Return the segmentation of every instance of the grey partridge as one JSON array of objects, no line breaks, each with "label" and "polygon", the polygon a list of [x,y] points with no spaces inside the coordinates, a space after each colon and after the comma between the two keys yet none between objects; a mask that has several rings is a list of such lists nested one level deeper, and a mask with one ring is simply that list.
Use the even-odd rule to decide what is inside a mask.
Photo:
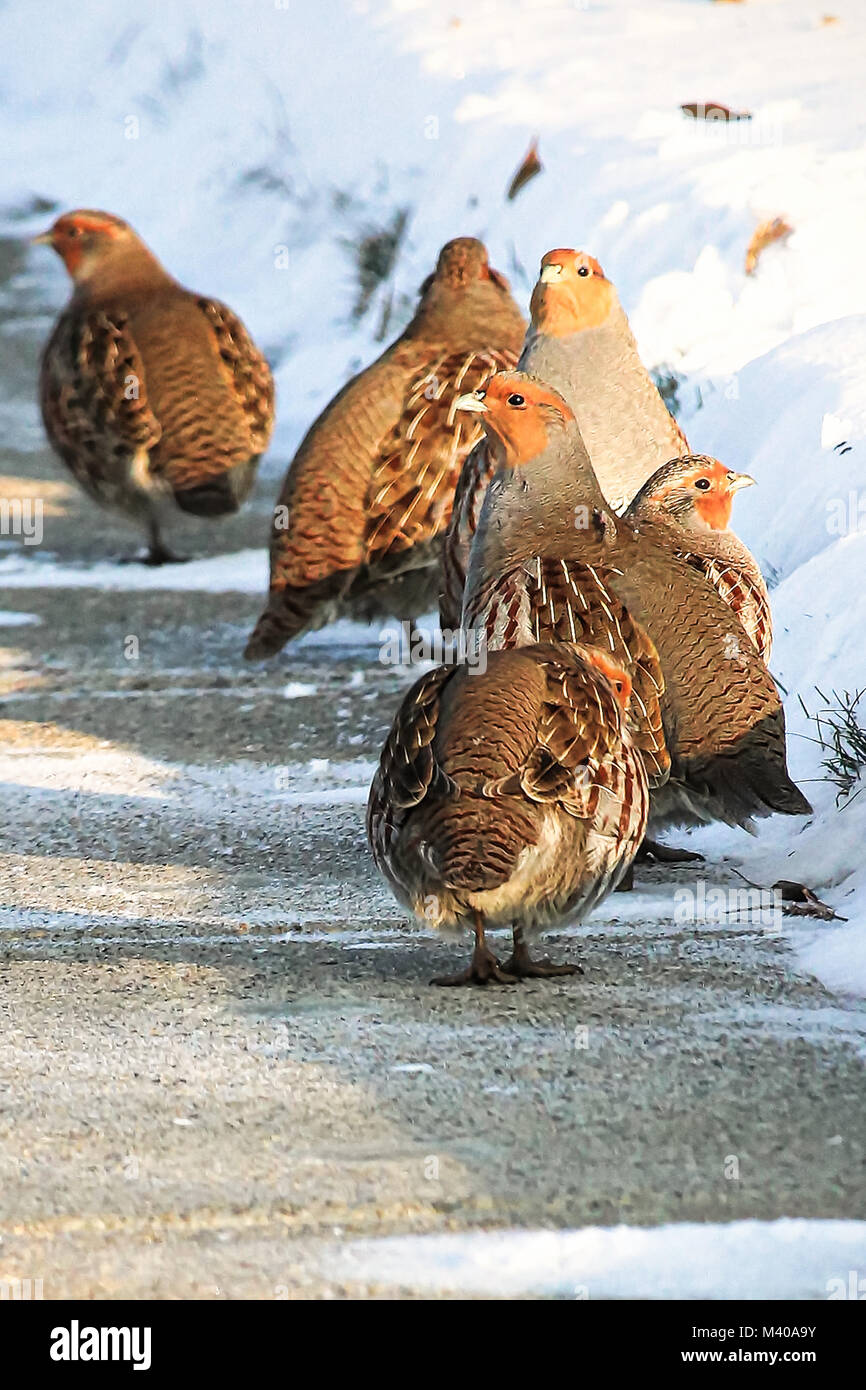
[{"label": "grey partridge", "polygon": [[637,529],[645,521],[668,525],[670,542],[676,554],[702,572],[738,617],[745,632],[766,664],[769,660],[772,644],[772,619],[768,591],[756,559],[730,527],[733,498],[737,491],[755,483],[750,475],[729,470],[720,461],[706,455],[686,455],[666,463],[652,475],[633,498],[625,515]]},{"label": "grey partridge", "polygon": [[416,313],[404,332],[377,360],[344,386],[307,432],[289,468],[277,506],[271,544],[270,596],[248,643],[245,656],[255,660],[275,653],[290,639],[341,614],[369,620],[382,616],[416,617],[437,604],[442,540],[462,462],[480,436],[479,427],[454,411],[456,396],[481,384],[497,369],[514,365],[526,325],[504,277],[490,266],[484,245],[466,236],[445,244],[434,271],[424,283]]},{"label": "grey partridge", "polygon": [[173,558],[160,537],[162,503],[171,499],[185,512],[210,518],[237,511],[253,486],[257,462],[269,443],[274,419],[274,389],[270,369],[240,320],[226,305],[183,288],[162,266],[131,227],[118,216],[95,210],[79,210],[63,215],[35,242],[52,246],[63,261],[75,286],[69,303],[60,316],[42,357],[40,388],[43,421],[52,446],[86,492],[99,503],[122,511],[147,528],[152,564]]},{"label": "grey partridge", "polygon": [[[518,367],[546,382],[564,397],[575,416],[602,491],[615,511],[621,511],[648,476],[660,465],[689,447],[641,360],[627,318],[614,287],[595,258],[570,248],[550,251],[543,258],[531,301],[531,318]],[[444,547],[440,618],[443,628],[453,628],[458,620],[469,549],[493,466],[483,441],[466,461],[457,486],[452,517]]]},{"label": "grey partridge", "polygon": [[[547,927],[583,917],[614,889],[629,868],[645,830],[649,797],[643,761],[632,743],[623,713],[630,691],[630,679],[603,653],[567,643],[491,653],[484,670],[442,665],[421,677],[405,697],[384,747],[368,802],[367,829],[374,860],[400,902],[431,928],[473,930],[476,939],[472,960],[465,973],[435,980],[438,985],[481,984],[574,973],[579,967],[532,960],[528,938]],[[511,926],[514,946],[510,959],[501,965],[486,942],[487,931]]]},{"label": "grey partridge", "polygon": [[631,639],[620,615],[621,607],[650,636],[665,680],[659,703],[671,775],[652,791],[651,827],[722,820],[751,830],[751,818],[772,813],[807,814],[811,808],[787,773],[784,716],[777,690],[761,658],[743,638],[738,618],[703,575],[672,551],[667,527],[647,522],[636,529],[627,519],[616,517],[604,500],[570,407],[545,384],[518,372],[493,377],[487,388],[462,399],[459,406],[479,412],[500,469],[488,488],[471,552],[463,609],[464,626],[484,625],[474,640],[488,643],[567,640],[602,644]]}]

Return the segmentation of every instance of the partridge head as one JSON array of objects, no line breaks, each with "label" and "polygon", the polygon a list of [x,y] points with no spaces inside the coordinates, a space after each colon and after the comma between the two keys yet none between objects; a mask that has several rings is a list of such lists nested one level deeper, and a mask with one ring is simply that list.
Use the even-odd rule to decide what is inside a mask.
[{"label": "partridge head", "polygon": [[614,287],[595,258],[584,252],[571,249],[557,249],[549,252],[542,258],[539,276],[531,298],[532,326],[538,332],[556,338],[563,338],[590,328],[596,328],[608,321],[618,302]]},{"label": "partridge head", "polygon": [[716,459],[703,455],[689,455],[666,462],[642,487],[627,510],[626,519],[637,525],[661,523],[660,536],[667,535],[674,553],[702,572],[735,614],[765,663],[769,661],[772,645],[772,618],[768,592],[758,563],[742,540],[730,528],[733,499],[736,492],[755,483],[750,475],[729,470]]},{"label": "partridge head", "polygon": [[686,455],[670,461],[657,470],[643,486],[630,505],[629,514],[634,520],[664,518],[690,531],[705,532],[722,532],[730,527],[734,496],[739,490],[754,485],[755,481],[750,475],[730,470],[718,460],[706,455]]},{"label": "partridge head", "polygon": [[126,221],[112,213],[88,209],[79,209],[60,216],[48,230],[32,239],[35,245],[49,245],[59,256],[76,286],[92,286],[104,289],[107,281],[129,281],[130,275],[138,278],[143,274],[168,283],[171,279],[141,239]]},{"label": "partridge head", "polygon": [[565,427],[574,421],[574,415],[561,396],[543,383],[523,373],[501,372],[492,377],[486,386],[457,398],[456,409],[479,414],[495,466],[513,468],[527,465],[547,451],[557,438],[566,439]]}]

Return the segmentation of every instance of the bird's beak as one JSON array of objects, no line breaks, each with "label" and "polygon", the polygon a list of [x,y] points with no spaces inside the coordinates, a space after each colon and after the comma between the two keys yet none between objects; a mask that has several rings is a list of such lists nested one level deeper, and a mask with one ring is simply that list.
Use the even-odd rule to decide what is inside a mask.
[{"label": "bird's beak", "polygon": [[30,245],[53,245],[54,237],[53,228],[48,230],[31,238]]},{"label": "bird's beak", "polygon": [[547,284],[559,282],[563,276],[563,265],[556,263],[550,263],[542,267],[540,273],[540,283]]},{"label": "bird's beak", "polygon": [[455,402],[455,409],[478,413],[488,413],[488,407],[483,399],[474,393],[469,393],[459,396]]},{"label": "bird's beak", "polygon": [[732,477],[728,485],[730,491],[734,492],[751,485],[755,485],[756,481],[752,476],[744,473],[735,473]]}]

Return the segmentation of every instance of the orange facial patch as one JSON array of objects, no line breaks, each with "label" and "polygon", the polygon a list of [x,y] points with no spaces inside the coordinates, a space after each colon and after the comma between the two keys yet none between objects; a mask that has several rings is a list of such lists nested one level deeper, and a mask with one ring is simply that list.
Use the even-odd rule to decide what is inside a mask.
[{"label": "orange facial patch", "polygon": [[113,239],[119,236],[125,225],[120,220],[95,212],[80,211],[61,216],[52,227],[52,245],[63,261],[73,279],[83,260],[85,244],[95,238]]},{"label": "orange facial patch", "polygon": [[725,530],[729,527],[731,519],[733,498],[731,493],[726,490],[722,491],[713,489],[704,494],[699,494],[695,503],[695,510],[707,526],[715,530]]},{"label": "orange facial patch", "polygon": [[[669,491],[673,488],[685,489],[693,499],[695,511],[705,525],[716,530],[726,530],[731,520],[733,497],[728,485],[728,469],[720,461],[707,458],[702,465],[694,467],[683,473],[681,477],[672,481],[664,491]],[[707,489],[700,489],[696,485],[700,479],[708,479],[711,486]]]},{"label": "orange facial patch", "polygon": [[563,420],[574,419],[571,410],[556,393],[542,385],[508,373],[502,373],[492,377],[485,389],[484,401],[488,411],[481,417],[485,430],[495,436],[503,446],[507,466],[515,467],[536,457],[546,449],[548,442],[548,409],[555,410]]},{"label": "orange facial patch", "polygon": [[531,302],[532,324],[540,331],[550,336],[561,337],[601,325],[608,317],[613,303],[613,288],[596,259],[584,253],[569,248],[550,251],[542,258],[541,272],[550,267],[559,267],[559,278],[552,280],[539,279],[533,291]]},{"label": "orange facial patch", "polygon": [[617,700],[623,710],[627,708],[630,699],[632,688],[632,682],[630,676],[601,650],[594,648],[585,648],[584,653],[588,661],[606,676],[613,686]]},{"label": "orange facial patch", "polygon": [[[523,397],[527,408],[541,406],[549,406],[557,410],[564,419],[573,419],[573,413],[560,395],[552,389],[540,382],[532,381],[512,372],[499,372],[490,378],[485,388],[485,402],[489,409],[493,408],[494,404],[506,406],[510,396],[519,395]],[[521,407],[506,407],[512,411]]]}]

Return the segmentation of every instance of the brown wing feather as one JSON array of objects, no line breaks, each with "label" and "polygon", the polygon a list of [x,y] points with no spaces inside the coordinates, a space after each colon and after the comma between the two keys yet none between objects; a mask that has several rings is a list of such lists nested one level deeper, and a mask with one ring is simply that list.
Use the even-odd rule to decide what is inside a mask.
[{"label": "brown wing feather", "polygon": [[388,855],[396,828],[404,821],[408,811],[422,802],[433,782],[443,786],[443,775],[435,763],[432,746],[438,722],[442,692],[458,668],[441,666],[421,677],[407,694],[396,716],[382,752],[379,765],[372,784],[367,811],[367,834],[376,856]]},{"label": "brown wing feather", "polygon": [[430,565],[435,557],[431,543],[448,522],[459,465],[480,434],[477,424],[467,433],[466,416],[452,409],[457,395],[475,388],[495,371],[515,362],[515,354],[505,351],[446,353],[409,341],[399,343],[343,388],[307,433],[287,474],[276,511],[271,547],[271,591],[268,606],[257,623],[245,653],[254,659],[274,652],[309,625],[328,617],[327,603],[343,601],[350,592],[357,598],[416,563]]},{"label": "brown wing feather", "polygon": [[465,459],[456,488],[451,516],[443,544],[442,563],[442,590],[440,598],[440,624],[443,629],[457,629],[460,625],[467,566],[472,539],[476,531],[486,490],[495,472],[496,465],[486,445],[486,439],[482,438]]},{"label": "brown wing feather", "polygon": [[548,698],[542,710],[537,732],[537,745],[521,773],[521,788],[534,801],[555,801],[571,815],[586,819],[594,815],[598,802],[600,780],[610,759],[619,757],[622,747],[621,714],[611,688],[581,661],[575,662],[566,646],[552,646],[550,659],[544,663],[548,682]]},{"label": "brown wing feather", "polygon": [[365,561],[372,567],[397,552],[427,543],[445,529],[450,517],[456,487],[464,459],[483,435],[480,426],[472,416],[454,410],[457,396],[483,386],[494,372],[515,366],[516,355],[507,351],[471,352],[448,353],[427,364],[410,384],[399,419],[381,448],[379,458],[374,466],[366,507]]},{"label": "brown wing feather", "polygon": [[602,566],[592,566],[569,560],[538,558],[495,577],[473,598],[473,607],[464,614],[466,628],[483,628],[490,649],[506,648],[539,642],[575,642],[605,650],[630,675],[633,687],[628,719],[635,744],[644,759],[651,787],[660,786],[669,776],[670,760],[663,729],[661,700],[665,685],[658,654],[647,632],[632,616],[612,588],[612,577]]},{"label": "brown wing feather", "polygon": [[701,571],[736,615],[752,643],[766,664],[769,660],[772,646],[772,617],[768,593],[762,577],[756,566],[754,571],[734,563],[722,561],[709,557],[687,554],[682,557]]},{"label": "brown wing feather", "polygon": [[[368,834],[376,863],[415,910],[426,888],[473,892],[492,890],[510,878],[524,849],[536,843],[546,810],[587,822],[586,830],[609,839],[614,856],[631,856],[645,828],[649,802],[646,778],[640,758],[623,732],[622,715],[612,688],[572,645],[557,644],[494,654],[486,673],[472,675],[462,668],[439,668],[421,678],[407,695],[389,734],[371,790],[367,821]],[[595,874],[609,875],[612,867],[581,859],[576,849],[562,860],[562,879],[570,891]]]},{"label": "brown wing feather", "polygon": [[248,424],[251,454],[261,454],[266,449],[271,437],[274,421],[274,383],[269,365],[252,340],[240,318],[226,305],[213,299],[198,296],[196,303],[212,328],[221,359],[229,371],[235,394]]},{"label": "brown wing feather", "polygon": [[44,424],[51,444],[84,488],[102,502],[120,504],[128,489],[130,464],[137,454],[147,455],[160,441],[161,429],[148,404],[144,367],[125,314],[94,309],[77,309],[61,315],[43,355],[40,383],[40,400]]}]

